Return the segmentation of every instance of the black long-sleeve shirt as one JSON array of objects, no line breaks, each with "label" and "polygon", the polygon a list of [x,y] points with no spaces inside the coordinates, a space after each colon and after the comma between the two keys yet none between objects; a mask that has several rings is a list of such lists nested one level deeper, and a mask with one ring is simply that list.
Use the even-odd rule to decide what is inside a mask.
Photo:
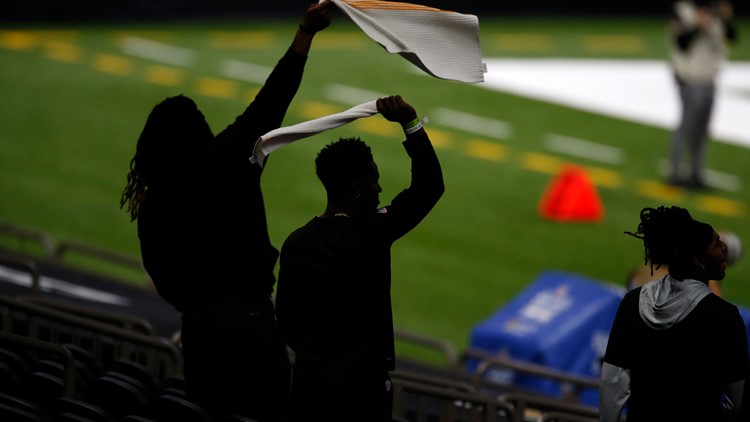
[{"label": "black long-sleeve shirt", "polygon": [[255,142],[261,135],[280,126],[301,81],[307,57],[289,49],[280,60],[253,101],[240,116],[201,151],[196,151],[191,162],[184,167],[192,169],[167,185],[149,186],[138,219],[138,229],[144,265],[160,295],[182,313],[206,313],[219,308],[228,300],[236,300],[239,295],[251,306],[255,297],[260,301],[271,294],[275,280],[273,272],[278,255],[269,238],[260,181],[262,168],[249,162]]},{"label": "black long-sleeve shirt", "polygon": [[423,133],[408,136],[404,145],[412,161],[412,178],[410,187],[399,193],[389,205],[366,216],[322,218],[316,217],[290,235],[282,246],[278,289],[276,299],[278,321],[288,345],[296,352],[296,363],[320,374],[339,376],[354,376],[394,370],[394,347],[392,314],[390,294],[391,278],[391,264],[390,249],[393,243],[412,229],[429,213],[444,191],[441,167],[427,135]]}]

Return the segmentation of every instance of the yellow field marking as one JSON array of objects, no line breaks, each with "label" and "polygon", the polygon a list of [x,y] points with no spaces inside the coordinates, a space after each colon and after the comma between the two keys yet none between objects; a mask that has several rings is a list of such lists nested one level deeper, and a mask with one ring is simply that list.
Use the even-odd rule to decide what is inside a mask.
[{"label": "yellow field marking", "polygon": [[584,49],[592,53],[641,53],[644,49],[645,41],[642,37],[633,35],[591,35],[583,37],[582,42]]},{"label": "yellow field marking", "polygon": [[200,94],[208,96],[227,99],[234,98],[238,92],[238,84],[232,81],[215,78],[204,77],[198,80],[196,89]]},{"label": "yellow field marking", "polygon": [[738,217],[744,215],[744,205],[738,202],[724,198],[709,195],[701,195],[696,200],[698,208],[704,211],[729,217]]},{"label": "yellow field marking", "polygon": [[12,50],[26,50],[31,49],[37,46],[39,42],[39,38],[37,34],[26,31],[0,31],[0,48]]},{"label": "yellow field marking", "polygon": [[589,176],[593,184],[603,187],[612,188],[619,188],[623,186],[623,182],[621,174],[619,172],[599,167],[585,167],[585,170]]},{"label": "yellow field marking", "polygon": [[99,54],[94,59],[94,68],[98,71],[121,76],[125,76],[131,74],[134,68],[134,64],[132,59],[126,57],[110,54]]},{"label": "yellow field marking", "polygon": [[50,59],[62,62],[70,63],[79,62],[83,57],[84,52],[82,48],[72,43],[60,41],[48,41],[43,44],[44,50],[44,55]]},{"label": "yellow field marking", "polygon": [[72,43],[77,41],[80,37],[79,31],[75,30],[39,30],[37,31],[32,31],[35,33],[43,40],[52,41],[65,42]]},{"label": "yellow field marking", "polygon": [[403,132],[400,125],[390,122],[378,116],[371,116],[373,117],[358,119],[354,123],[356,130],[370,133],[381,136],[395,136]]},{"label": "yellow field marking", "polygon": [[640,180],[636,182],[636,193],[644,197],[652,199],[656,199],[663,202],[680,202],[684,200],[684,189],[655,181],[647,180]]},{"label": "yellow field marking", "polygon": [[529,51],[544,52],[552,50],[553,44],[552,38],[550,36],[538,34],[500,34],[493,36],[491,40],[495,48],[506,51]]},{"label": "yellow field marking", "polygon": [[551,174],[557,173],[557,172],[564,162],[564,161],[555,157],[545,154],[533,152],[528,152],[523,154],[521,162],[522,168],[540,173]]},{"label": "yellow field marking", "polygon": [[150,65],[145,69],[144,78],[147,82],[158,85],[170,87],[176,87],[184,84],[186,78],[183,70],[176,68],[160,65]]},{"label": "yellow field marking", "polygon": [[254,88],[247,90],[245,94],[242,96],[247,104],[254,100],[255,96],[256,97],[260,90],[260,88]]},{"label": "yellow field marking", "polygon": [[325,103],[309,101],[305,101],[298,113],[299,114],[306,119],[310,120],[336,113],[343,111],[341,108]]},{"label": "yellow field marking", "polygon": [[333,49],[347,49],[360,48],[366,45],[368,40],[365,36],[360,33],[346,32],[332,32],[324,31],[317,34],[314,43],[314,48]]},{"label": "yellow field marking", "polygon": [[508,153],[508,149],[506,146],[484,140],[480,140],[472,140],[467,143],[465,153],[469,156],[489,161],[502,162],[506,160]]},{"label": "yellow field marking", "polygon": [[427,127],[426,129],[429,137],[434,148],[439,149],[447,149],[453,147],[453,138],[451,133],[432,127]]},{"label": "yellow field marking", "polygon": [[248,49],[267,48],[273,46],[277,40],[276,33],[269,31],[241,31],[223,32],[214,32],[210,34],[209,44],[212,48],[221,49]]}]

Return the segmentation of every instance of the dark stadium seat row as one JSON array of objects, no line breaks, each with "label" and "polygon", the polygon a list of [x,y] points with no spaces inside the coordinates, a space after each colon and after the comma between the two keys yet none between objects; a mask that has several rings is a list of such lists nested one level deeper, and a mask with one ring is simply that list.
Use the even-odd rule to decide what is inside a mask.
[{"label": "dark stadium seat row", "polygon": [[[206,413],[186,396],[179,343],[156,336],[147,321],[63,302],[31,291],[19,296],[0,296],[0,421],[27,421],[160,422],[165,421],[248,422],[252,420],[232,415],[212,421]],[[469,350],[459,356],[446,342],[398,331],[397,336],[404,341],[438,350],[445,356],[446,366],[407,362],[404,358],[392,377],[394,388],[394,422],[407,421],[592,422],[597,420],[597,409],[577,404],[578,391],[595,386],[591,381],[568,376],[545,368],[497,358]],[[544,377],[568,385],[566,398],[552,398],[511,386],[495,384],[479,374],[466,374],[464,362],[469,358],[482,360],[481,368],[499,367]]]}]

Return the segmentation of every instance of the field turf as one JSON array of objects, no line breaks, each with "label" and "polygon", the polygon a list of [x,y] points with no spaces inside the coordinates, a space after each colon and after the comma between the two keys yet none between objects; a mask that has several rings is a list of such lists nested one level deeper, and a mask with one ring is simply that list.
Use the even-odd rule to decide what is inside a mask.
[{"label": "field turf", "polygon": [[[749,150],[719,142],[710,144],[709,167],[738,176],[744,186],[738,191],[691,192],[664,188],[657,164],[665,157],[669,131],[464,84],[427,77],[397,55],[388,55],[341,15],[315,40],[301,88],[286,117],[285,125],[344,110],[353,104],[334,94],[354,88],[378,95],[400,94],[423,115],[431,116],[439,109],[450,109],[512,123],[514,133],[504,140],[458,130],[434,121],[427,126],[442,162],[447,189],[444,197],[422,224],[393,247],[393,297],[395,326],[445,339],[460,349],[466,347],[471,328],[516,295],[547,268],[569,271],[622,286],[627,273],[644,259],[641,242],[622,233],[636,229],[640,208],[662,204],[686,207],[698,218],[750,241]],[[90,24],[59,26],[0,26],[0,222],[48,232],[56,239],[75,240],[132,256],[139,256],[136,229],[118,203],[137,138],[151,107],[166,97],[182,93],[195,99],[215,132],[232,122],[262,83],[229,77],[222,69],[228,59],[271,68],[286,49],[296,27],[296,20]],[[287,234],[324,209],[324,191],[314,175],[313,159],[319,148],[339,136],[359,135],[372,146],[381,174],[383,204],[409,183],[409,164],[398,128],[378,116],[299,142],[274,153],[263,180],[271,237],[278,248]],[[504,19],[480,16],[483,56],[488,57],[534,57],[663,59],[666,55],[664,27],[659,19]],[[563,224],[542,219],[536,209],[547,185],[565,162],[580,165],[590,173],[605,208],[605,219],[598,223]],[[622,149],[628,159],[622,164],[609,165],[548,151],[543,140],[550,133],[591,140]],[[730,269],[723,287],[725,299],[750,308],[750,260],[746,257]],[[147,286],[144,274],[82,262],[75,263]],[[144,56],[142,39],[180,48],[156,60]],[[732,50],[731,60],[750,61],[750,41]],[[0,236],[1,246],[24,249],[33,246]],[[184,201],[185,213],[204,195],[198,191]],[[750,34],[750,21],[739,20],[741,34]],[[180,63],[180,50],[192,59]]]}]

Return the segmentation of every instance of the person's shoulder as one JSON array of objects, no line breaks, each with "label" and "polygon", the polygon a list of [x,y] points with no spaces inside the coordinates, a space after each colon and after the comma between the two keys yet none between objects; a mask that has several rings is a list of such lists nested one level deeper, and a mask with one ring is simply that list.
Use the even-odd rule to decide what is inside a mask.
[{"label": "person's shoulder", "polygon": [[285,243],[297,242],[303,239],[312,235],[312,233],[315,229],[314,227],[318,219],[317,217],[312,219],[305,224],[293,230],[286,238]]},{"label": "person's shoulder", "polygon": [[717,316],[719,318],[726,318],[730,317],[733,318],[739,315],[739,308],[734,304],[715,294],[709,294],[702,300],[700,305],[706,308],[710,314]]},{"label": "person's shoulder", "polygon": [[642,285],[637,287],[636,287],[626,292],[623,298],[623,302],[627,302],[636,301],[636,303],[639,299],[643,287]]}]

